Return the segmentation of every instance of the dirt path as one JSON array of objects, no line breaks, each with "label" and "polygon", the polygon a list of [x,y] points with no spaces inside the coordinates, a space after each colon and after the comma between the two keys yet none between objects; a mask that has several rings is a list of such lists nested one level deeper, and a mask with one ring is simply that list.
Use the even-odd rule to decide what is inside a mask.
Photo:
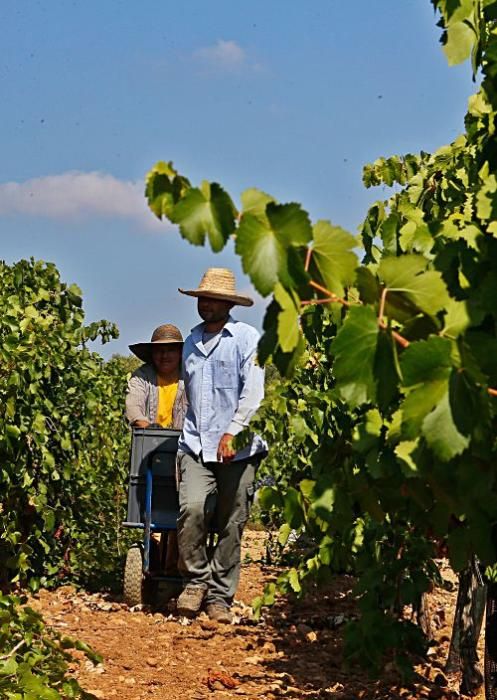
[{"label": "dirt path", "polygon": [[232,626],[217,625],[203,616],[185,625],[168,611],[156,613],[129,610],[118,602],[105,596],[77,593],[68,586],[53,592],[41,591],[33,605],[43,613],[47,622],[61,632],[86,641],[103,656],[103,663],[95,667],[87,661],[74,671],[83,686],[99,699],[140,700],[192,700],[232,698],[330,698],[334,700],[358,700],[407,698],[463,698],[457,694],[457,679],[445,679],[441,671],[447,651],[455,595],[444,591],[435,591],[430,602],[439,643],[427,664],[418,669],[420,676],[415,686],[401,687],[392,673],[380,683],[372,682],[365,674],[355,669],[346,669],[342,662],[342,624],[354,611],[349,594],[352,582],[348,577],[337,577],[329,591],[303,602],[282,606],[270,614],[263,623],[256,624],[250,618],[249,604],[275,572],[254,562],[260,559],[264,545],[262,533],[246,532],[245,553],[252,561],[244,565],[236,610],[239,620]]}]

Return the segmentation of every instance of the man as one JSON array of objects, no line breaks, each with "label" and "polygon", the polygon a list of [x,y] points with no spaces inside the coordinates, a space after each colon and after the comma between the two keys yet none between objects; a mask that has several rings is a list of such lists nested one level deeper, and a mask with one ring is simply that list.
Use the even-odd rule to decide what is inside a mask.
[{"label": "man", "polygon": [[[251,298],[236,293],[234,275],[229,269],[210,268],[203,277],[198,289],[178,291],[198,299],[198,310],[203,322],[194,328],[185,342],[183,353],[183,368],[188,407],[179,443],[178,462],[180,513],[178,521],[178,537],[180,553],[180,569],[186,585],[177,602],[178,613],[194,618],[204,603],[209,618],[228,624],[232,619],[230,608],[239,581],[241,536],[248,517],[257,465],[266,451],[266,446],[260,437],[248,433],[243,449],[237,452],[233,445],[233,438],[247,428],[263,397],[264,389],[264,371],[257,365],[256,354],[259,335],[254,328],[231,317],[230,310],[235,305],[252,306]],[[214,525],[217,533],[217,543],[211,553],[206,546],[209,531]]]}]

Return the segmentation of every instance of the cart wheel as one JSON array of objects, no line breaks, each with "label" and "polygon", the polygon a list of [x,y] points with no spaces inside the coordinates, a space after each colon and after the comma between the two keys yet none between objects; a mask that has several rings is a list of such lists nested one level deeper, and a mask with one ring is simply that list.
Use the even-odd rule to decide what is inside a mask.
[{"label": "cart wheel", "polygon": [[141,545],[133,545],[127,552],[124,574],[124,587],[123,591],[124,597],[124,602],[130,607],[143,604],[145,602],[144,598],[143,555]]},{"label": "cart wheel", "polygon": [[494,583],[489,583],[487,589],[486,625],[485,630],[485,696],[486,700],[497,700],[497,585]]}]

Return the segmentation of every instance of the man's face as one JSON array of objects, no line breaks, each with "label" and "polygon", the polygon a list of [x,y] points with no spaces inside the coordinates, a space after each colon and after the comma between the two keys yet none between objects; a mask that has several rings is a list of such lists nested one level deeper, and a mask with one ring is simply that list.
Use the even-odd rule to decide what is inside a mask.
[{"label": "man's face", "polygon": [[205,322],[212,323],[218,322],[226,319],[233,305],[232,303],[224,300],[217,299],[206,297],[198,297],[198,312],[200,316]]},{"label": "man's face", "polygon": [[170,374],[179,369],[180,362],[181,358],[182,348],[181,344],[164,344],[162,345],[158,345],[152,348],[152,360],[155,367],[159,374],[164,375]]}]

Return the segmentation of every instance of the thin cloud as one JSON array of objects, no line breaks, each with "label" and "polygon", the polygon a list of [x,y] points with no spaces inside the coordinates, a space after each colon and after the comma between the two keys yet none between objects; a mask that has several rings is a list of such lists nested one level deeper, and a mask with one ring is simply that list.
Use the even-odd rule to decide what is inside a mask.
[{"label": "thin cloud", "polygon": [[154,217],[147,207],[143,193],[143,182],[121,180],[107,173],[70,171],[59,174],[30,179],[23,182],[8,182],[0,185],[0,216],[13,215],[21,215],[36,216],[61,220],[70,220],[93,217],[133,219],[142,223],[149,227],[154,226]]},{"label": "thin cloud", "polygon": [[247,55],[244,49],[232,40],[225,41],[220,39],[214,45],[200,48],[193,53],[194,58],[209,68],[218,69],[229,71],[236,71],[243,67],[247,62]]}]

